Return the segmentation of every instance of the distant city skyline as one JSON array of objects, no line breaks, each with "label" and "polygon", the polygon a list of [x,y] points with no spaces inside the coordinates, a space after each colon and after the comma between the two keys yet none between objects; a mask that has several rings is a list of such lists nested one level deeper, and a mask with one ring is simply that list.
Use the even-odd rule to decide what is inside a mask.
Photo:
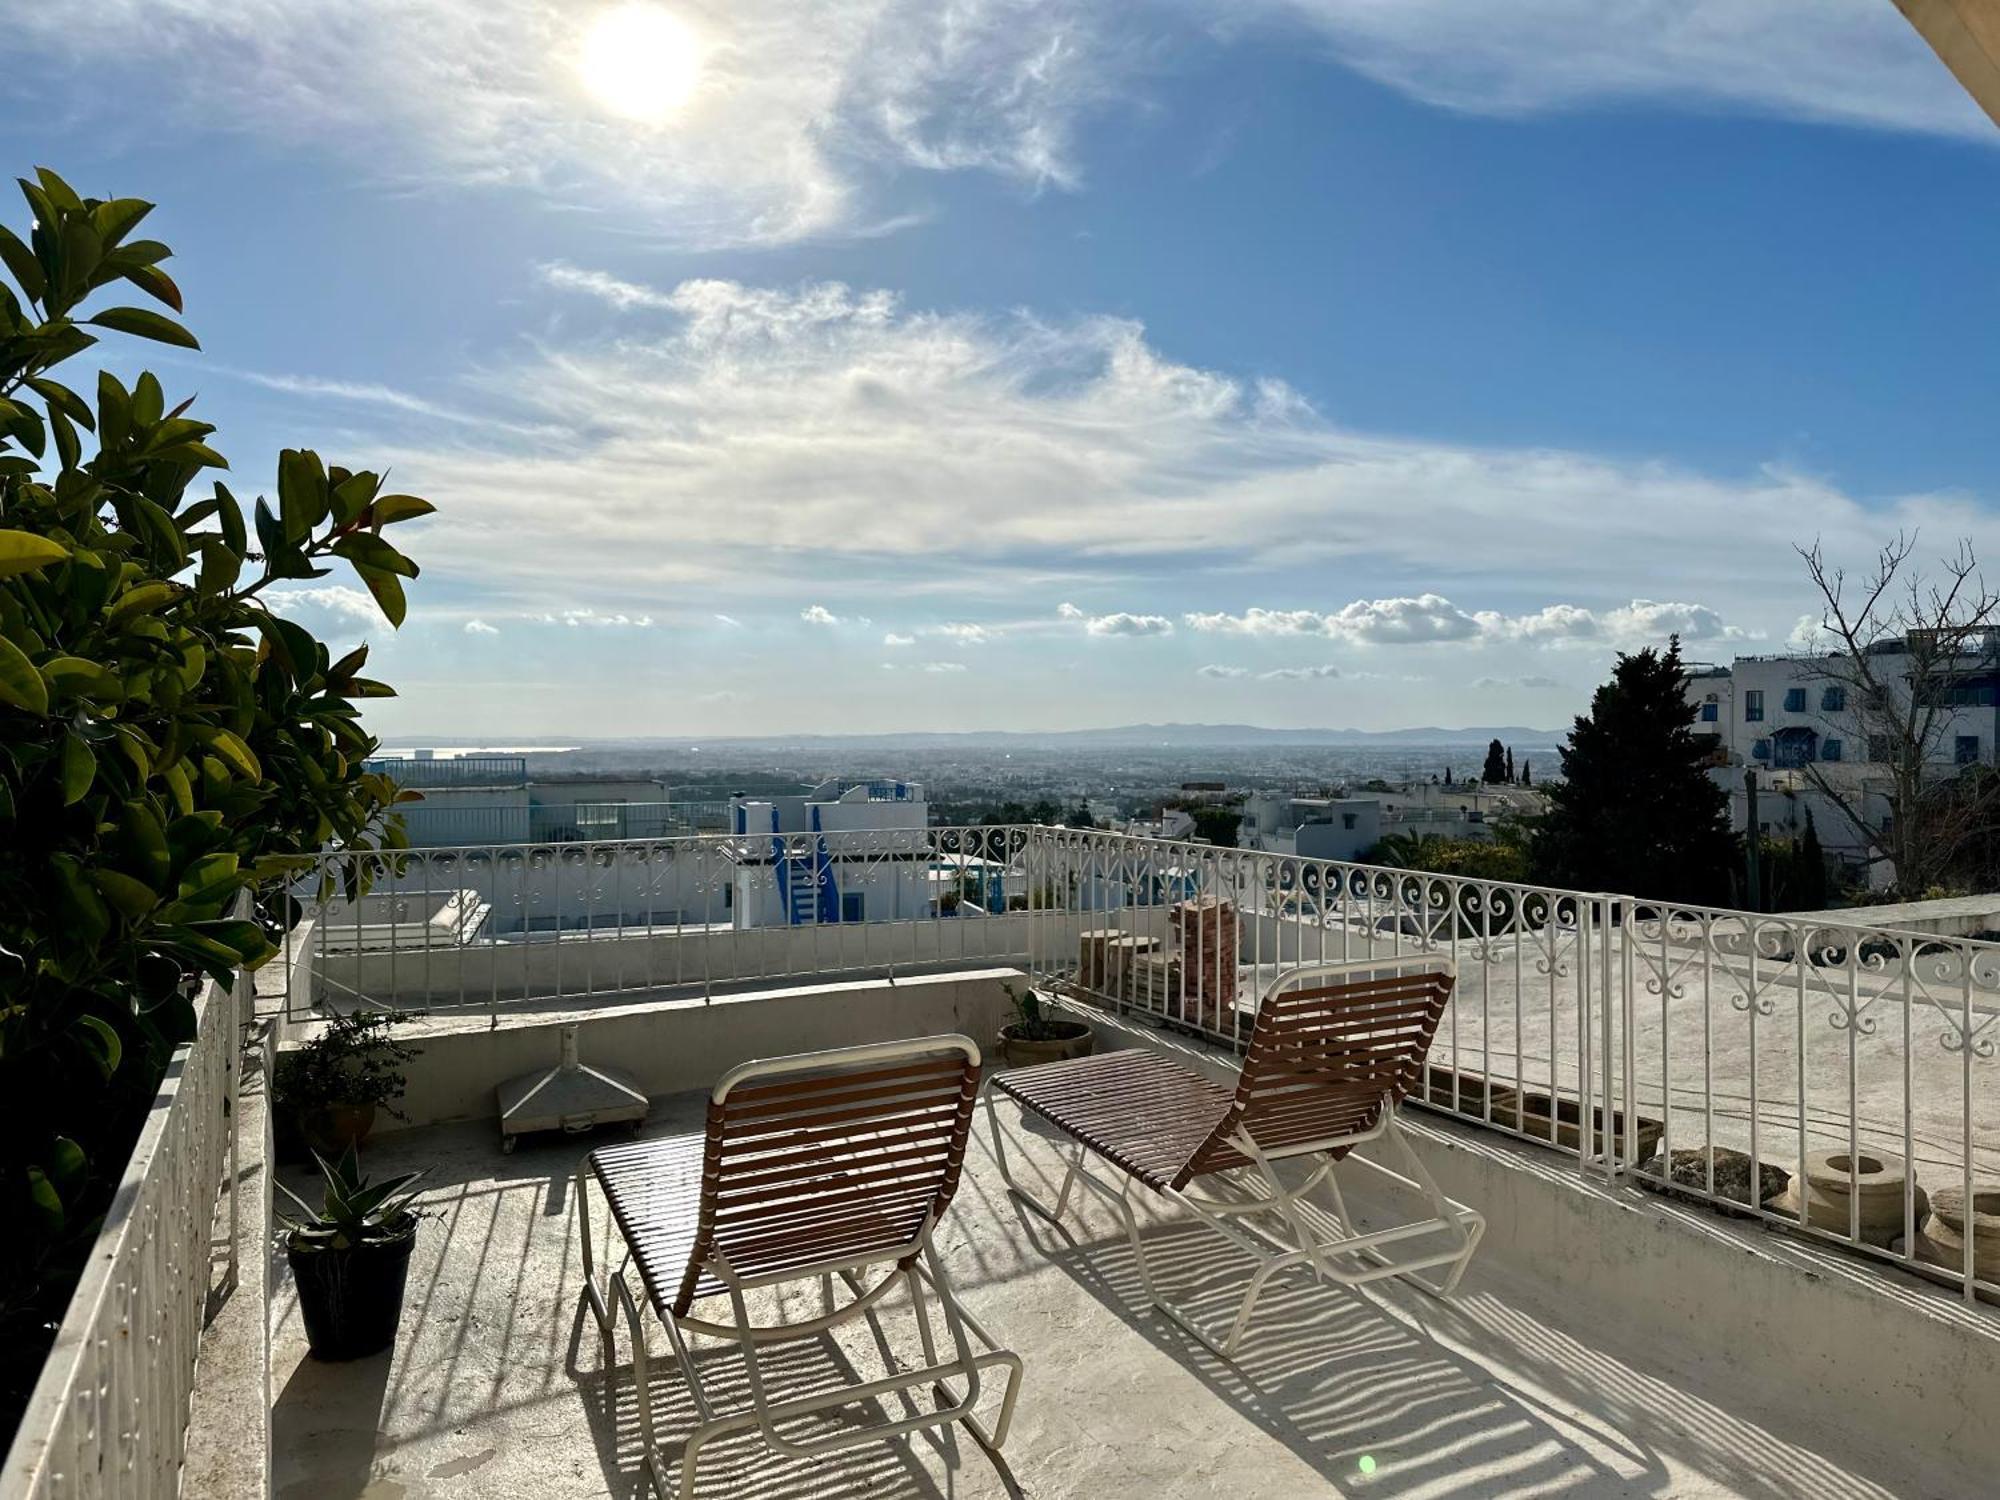
[{"label": "distant city skyline", "polygon": [[453,740],[1084,728],[1161,721],[1367,728],[1570,721],[1619,651],[1681,635],[1690,659],[1787,648],[1815,607],[1794,542],[1860,565],[1898,528],[1921,528],[1927,555],[1969,535],[2000,562],[1993,396],[2000,388],[2000,135],[1887,0],[1696,0],[1674,7],[1561,0],[1252,0],[1252,4],[831,0],[807,23],[781,2],[414,0],[248,6],[225,0],[93,0],[11,16],[0,142],[13,172],[47,163],[87,192],[152,198],[203,353],[105,347],[113,369],[149,365],[219,431],[239,495],[268,490],[280,445],[380,469],[441,508],[403,538],[424,569],[400,635],[347,583],[293,585],[275,601],[339,643],[366,638],[400,698],[369,704],[368,725],[394,744],[451,725]]}]

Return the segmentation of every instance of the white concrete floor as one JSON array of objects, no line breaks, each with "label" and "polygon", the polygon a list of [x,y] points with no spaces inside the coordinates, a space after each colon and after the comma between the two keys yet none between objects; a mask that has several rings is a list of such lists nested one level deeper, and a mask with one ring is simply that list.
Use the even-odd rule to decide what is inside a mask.
[{"label": "white concrete floor", "polygon": [[[1339,1290],[1304,1281],[1272,1289],[1237,1364],[1226,1364],[1141,1307],[1132,1256],[1109,1216],[1091,1204],[1062,1233],[1022,1210],[1003,1190],[981,1123],[961,1193],[938,1240],[967,1306],[1028,1362],[1020,1408],[1002,1461],[960,1437],[861,1446],[823,1465],[773,1459],[753,1435],[716,1445],[699,1493],[769,1500],[829,1496],[1153,1500],[1157,1497],[1392,1497],[1396,1500],[1525,1500],[1529,1497],[1918,1497],[1941,1500],[1963,1493],[1854,1412],[1830,1411],[1822,1429],[1804,1432],[1762,1419],[1758,1392],[1645,1313],[1642,1287],[1626,1327],[1566,1314],[1562,1290],[1496,1250],[1483,1254],[1452,1305],[1403,1289]],[[453,1496],[543,1499],[642,1495],[631,1369],[600,1370],[594,1335],[582,1339],[578,1373],[565,1368],[580,1284],[571,1174],[587,1142],[559,1139],[502,1157],[491,1126],[420,1130],[384,1139],[365,1154],[371,1172],[429,1168],[426,1204],[440,1216],[420,1231],[400,1338],[392,1353],[341,1366],[309,1360],[287,1278],[276,1288],[273,1393],[277,1500],[446,1500]],[[1147,1232],[1184,1287],[1219,1313],[1240,1283],[1242,1264],[1208,1236],[1158,1223]],[[882,1350],[865,1324],[782,1356],[784,1395],[854,1370],[878,1374]],[[692,1405],[669,1360],[657,1366],[656,1417],[670,1450],[692,1423]],[[701,1099],[683,1095],[656,1105],[649,1135],[697,1129]],[[1045,1138],[1017,1125],[1028,1174],[1050,1179],[1056,1160]],[[725,1349],[709,1356],[722,1391],[741,1391],[740,1361]],[[898,1306],[881,1317],[889,1351],[908,1357]]]}]

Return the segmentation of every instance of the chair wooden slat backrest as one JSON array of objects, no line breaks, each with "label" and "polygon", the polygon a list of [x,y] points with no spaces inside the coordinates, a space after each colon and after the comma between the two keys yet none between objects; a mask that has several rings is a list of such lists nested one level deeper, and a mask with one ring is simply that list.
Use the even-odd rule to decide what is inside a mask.
[{"label": "chair wooden slat backrest", "polygon": [[906,1267],[917,1256],[922,1229],[946,1208],[958,1184],[979,1081],[979,1049],[964,1037],[943,1036],[748,1063],[719,1081],[709,1101],[696,1237],[674,1307],[685,1316],[708,1263],[720,1254],[745,1281],[772,1280],[830,1263],[895,1258]]},{"label": "chair wooden slat backrest", "polygon": [[1230,1140],[1242,1130],[1270,1157],[1289,1156],[1320,1142],[1374,1128],[1385,1100],[1400,1102],[1415,1086],[1456,978],[1449,959],[1375,959],[1294,969],[1277,980],[1261,1001],[1232,1104],[1174,1181],[1178,1188],[1199,1175],[1242,1165],[1245,1159]]}]

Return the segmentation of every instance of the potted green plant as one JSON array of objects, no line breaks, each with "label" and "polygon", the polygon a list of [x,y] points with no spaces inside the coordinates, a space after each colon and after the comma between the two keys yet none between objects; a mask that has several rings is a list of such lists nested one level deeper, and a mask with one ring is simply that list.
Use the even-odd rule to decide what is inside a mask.
[{"label": "potted green plant", "polygon": [[357,1152],[351,1144],[334,1164],[314,1153],[326,1185],[322,1206],[316,1210],[280,1183],[279,1187],[301,1212],[285,1214],[287,1259],[293,1275],[311,1354],[321,1360],[353,1360],[377,1353],[392,1343],[399,1323],[409,1261],[421,1216],[411,1185],[422,1173],[407,1173],[376,1185],[361,1175]]},{"label": "potted green plant", "polygon": [[1052,1018],[1044,1011],[1042,998],[1032,986],[1019,993],[1011,983],[1001,986],[1011,1005],[1015,1020],[1002,1027],[998,1048],[1004,1060],[1011,1065],[1023,1065],[1089,1055],[1094,1045],[1094,1033],[1089,1026],[1079,1021]]},{"label": "potted green plant", "polygon": [[394,1102],[402,1096],[407,1080],[401,1068],[418,1054],[394,1039],[391,1029],[411,1018],[404,1012],[379,1010],[332,1016],[321,1031],[297,1049],[279,1056],[275,1081],[277,1117],[293,1129],[315,1153],[333,1157],[366,1142],[381,1109],[404,1119]]}]

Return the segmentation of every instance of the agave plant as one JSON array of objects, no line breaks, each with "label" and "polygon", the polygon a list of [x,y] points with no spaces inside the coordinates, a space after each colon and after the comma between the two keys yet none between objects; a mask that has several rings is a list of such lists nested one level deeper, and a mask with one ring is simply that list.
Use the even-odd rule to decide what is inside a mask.
[{"label": "agave plant", "polygon": [[280,1183],[279,1188],[302,1213],[282,1215],[297,1245],[342,1250],[360,1245],[395,1240],[408,1232],[420,1214],[413,1206],[416,1194],[411,1185],[423,1172],[406,1173],[377,1184],[361,1174],[357,1151],[351,1144],[335,1163],[315,1152],[314,1157],[327,1183],[322,1205],[317,1210]]}]

